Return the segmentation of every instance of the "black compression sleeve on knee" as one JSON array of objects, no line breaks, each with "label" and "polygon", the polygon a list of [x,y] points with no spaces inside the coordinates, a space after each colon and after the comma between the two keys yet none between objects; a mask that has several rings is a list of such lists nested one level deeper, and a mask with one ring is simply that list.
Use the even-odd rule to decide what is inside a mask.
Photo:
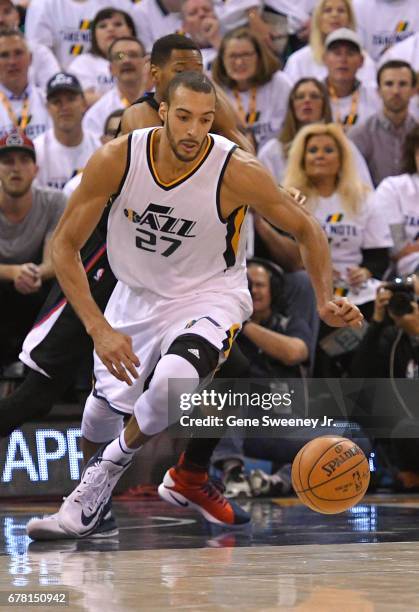
[{"label": "black compression sleeve on knee", "polygon": [[0,436],[8,436],[13,430],[34,417],[46,415],[51,409],[55,401],[59,399],[66,387],[62,380],[51,379],[33,370],[29,370],[28,374],[20,386],[10,395],[0,400]]}]

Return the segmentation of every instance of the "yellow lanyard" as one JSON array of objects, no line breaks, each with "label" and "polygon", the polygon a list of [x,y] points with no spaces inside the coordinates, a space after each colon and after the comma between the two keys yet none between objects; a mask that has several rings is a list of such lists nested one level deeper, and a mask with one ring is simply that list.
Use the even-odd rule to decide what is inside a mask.
[{"label": "yellow lanyard", "polygon": [[329,84],[328,89],[331,100],[337,104],[336,122],[344,126],[351,126],[355,124],[358,118],[358,114],[357,114],[360,95],[359,89],[353,92],[351,102],[351,106],[349,114],[342,120],[339,105],[339,99],[333,86]]},{"label": "yellow lanyard", "polygon": [[257,96],[257,87],[252,87],[250,91],[250,96],[248,112],[246,113],[243,106],[241,97],[239,92],[237,89],[233,89],[233,93],[235,97],[238,113],[240,118],[244,125],[248,127],[252,125],[256,122],[259,117],[259,114],[257,110],[256,96]]},{"label": "yellow lanyard", "polygon": [[130,104],[129,100],[125,97],[120,97],[121,101],[122,104],[124,108],[128,108],[126,107],[130,106]]},{"label": "yellow lanyard", "polygon": [[13,125],[23,130],[26,128],[30,121],[29,109],[30,103],[28,94],[26,94],[23,102],[22,111],[19,119],[13,109],[12,105],[10,101],[4,93],[0,91],[0,101],[4,106]]}]

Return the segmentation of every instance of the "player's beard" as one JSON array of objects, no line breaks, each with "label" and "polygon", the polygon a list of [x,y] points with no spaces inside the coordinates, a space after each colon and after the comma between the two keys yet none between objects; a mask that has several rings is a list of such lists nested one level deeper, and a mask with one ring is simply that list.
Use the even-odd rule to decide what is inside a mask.
[{"label": "player's beard", "polygon": [[[174,154],[180,161],[185,162],[192,162],[198,157],[201,152],[204,143],[206,139],[206,135],[200,144],[196,140],[184,138],[185,139],[180,139],[177,143],[171,131],[168,118],[167,117],[165,126],[166,132],[167,137],[172,150]],[[178,146],[181,141],[193,142],[199,145],[195,153],[191,155],[184,155],[178,151]]]}]

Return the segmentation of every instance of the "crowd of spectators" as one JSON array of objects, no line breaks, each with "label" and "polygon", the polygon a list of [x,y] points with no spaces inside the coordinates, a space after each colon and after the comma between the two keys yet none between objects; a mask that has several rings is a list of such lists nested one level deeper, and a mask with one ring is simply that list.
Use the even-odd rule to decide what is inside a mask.
[{"label": "crowd of spectators", "polygon": [[[305,203],[328,235],[333,266],[335,295],[346,295],[362,309],[367,323],[360,337],[340,336],[318,320],[309,281],[294,241],[254,215],[248,227],[249,278],[255,311],[236,340],[250,363],[248,375],[254,378],[298,378],[335,376],[419,379],[419,315],[417,306],[419,267],[419,121],[419,13],[416,0],[144,0],[29,0],[0,0],[0,351],[0,367],[5,371],[16,360],[26,334],[35,322],[54,275],[49,258],[49,240],[91,154],[116,135],[123,111],[152,88],[150,52],[157,38],[176,32],[193,40],[201,50],[204,68],[236,112],[237,125],[262,164],[288,189],[299,189],[307,198]],[[231,495],[267,492],[274,485],[287,492],[290,482],[282,468],[291,461],[292,451],[272,450],[272,441],[225,438],[213,459],[223,471]],[[270,479],[257,471],[249,481],[243,470],[243,453],[274,460],[276,472]],[[404,409],[409,401],[395,388],[394,399]],[[410,472],[403,458],[399,462],[401,472]]]}]

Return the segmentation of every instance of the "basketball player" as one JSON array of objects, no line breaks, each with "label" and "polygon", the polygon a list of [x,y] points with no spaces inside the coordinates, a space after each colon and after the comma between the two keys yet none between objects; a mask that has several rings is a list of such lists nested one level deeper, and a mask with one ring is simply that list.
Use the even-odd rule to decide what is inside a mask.
[{"label": "basketball player", "polygon": [[[165,127],[138,130],[109,143],[93,155],[86,168],[80,187],[74,193],[53,240],[53,256],[57,275],[65,293],[95,344],[95,388],[86,403],[81,429],[93,440],[98,427],[115,439],[97,452],[87,465],[78,488],[62,503],[57,520],[66,537],[86,537],[94,531],[107,511],[112,489],[141,445],[168,425],[168,380],[183,379],[188,392],[213,375],[240,326],[251,314],[251,298],[246,284],[244,226],[247,203],[273,224],[295,236],[316,292],[319,315],[330,326],[360,326],[363,317],[357,308],[343,298],[331,301],[332,274],[327,241],[323,231],[314,218],[281,189],[252,155],[238,149],[230,140],[209,133],[215,113],[216,93],[208,78],[196,72],[184,72],[172,80],[158,113]],[[208,479],[208,473],[185,470],[182,462],[168,471],[158,491],[163,498],[178,506],[192,506],[213,522],[231,526],[249,522],[249,516],[219,491]],[[100,220],[108,201],[110,205],[107,246],[109,261],[119,281],[103,315],[93,299],[78,252]],[[143,393],[144,383],[152,372],[149,388]],[[133,415],[123,429],[123,415]]]},{"label": "basketball player", "polygon": [[[83,358],[92,348],[91,341],[72,308],[64,299],[60,287],[56,284],[40,314],[36,325],[25,341],[20,358],[30,369],[26,379],[14,394],[0,401],[0,435],[9,435],[13,429],[35,416],[46,415],[63,392],[72,383],[75,373],[73,364],[83,362]],[[163,94],[174,75],[185,70],[202,71],[202,61],[200,49],[191,39],[176,34],[166,36],[155,42],[151,55],[151,70],[156,92],[146,95],[124,113],[121,132],[126,133],[134,129],[161,125],[158,109]],[[103,311],[116,283],[107,261],[105,245],[107,215],[102,221],[85,246],[81,254],[88,276],[91,292],[98,305]],[[246,150],[251,150],[251,145],[237,128],[235,113],[225,96],[217,105],[215,121],[218,132],[234,141]],[[86,461],[98,449],[82,439],[82,448]]]}]

